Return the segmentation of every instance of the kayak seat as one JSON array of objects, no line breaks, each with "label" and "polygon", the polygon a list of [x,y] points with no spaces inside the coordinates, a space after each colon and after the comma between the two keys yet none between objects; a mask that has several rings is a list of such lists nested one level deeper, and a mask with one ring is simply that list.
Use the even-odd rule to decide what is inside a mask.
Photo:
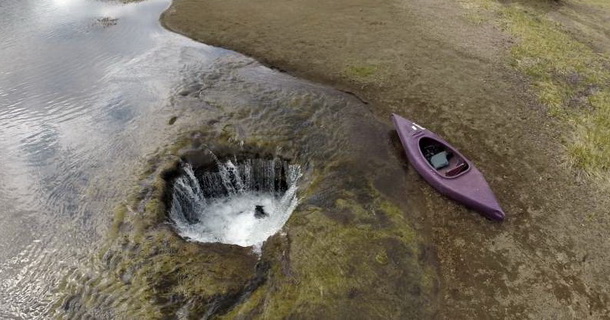
[{"label": "kayak seat", "polygon": [[445,150],[441,152],[434,155],[430,158],[430,164],[437,170],[441,169],[449,165],[448,156],[448,154]]},{"label": "kayak seat", "polygon": [[451,177],[456,176],[461,173],[468,169],[468,166],[466,162],[461,162],[455,167],[447,171],[445,174],[447,177]]}]

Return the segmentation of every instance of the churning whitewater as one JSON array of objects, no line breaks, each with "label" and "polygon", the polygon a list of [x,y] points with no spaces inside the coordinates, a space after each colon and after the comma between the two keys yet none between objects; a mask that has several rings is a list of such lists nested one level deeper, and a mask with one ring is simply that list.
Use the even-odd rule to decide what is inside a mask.
[{"label": "churning whitewater", "polygon": [[182,174],[174,181],[170,213],[170,217],[179,235],[189,240],[201,242],[217,242],[259,248],[265,240],[280,230],[297,205],[297,182],[302,175],[300,167],[279,159],[250,159],[239,162],[229,160],[225,162],[216,161],[216,169],[200,172],[187,163],[182,165]]}]

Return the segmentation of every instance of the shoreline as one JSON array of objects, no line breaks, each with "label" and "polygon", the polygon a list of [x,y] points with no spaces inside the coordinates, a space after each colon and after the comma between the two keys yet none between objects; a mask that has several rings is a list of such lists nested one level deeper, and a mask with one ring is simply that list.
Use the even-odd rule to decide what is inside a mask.
[{"label": "shoreline", "polygon": [[[328,4],[313,0],[285,3],[269,0],[246,4],[233,1],[176,0],[160,17],[161,24],[169,30],[201,42],[243,53],[274,69],[349,93],[366,102],[375,116],[389,124],[389,113],[413,114],[418,122],[447,138],[472,158],[485,174],[508,213],[507,220],[503,225],[493,225],[472,216],[471,212],[442,199],[411,172],[409,192],[415,209],[420,213],[437,257],[441,278],[439,318],[467,318],[489,316],[501,318],[516,318],[529,315],[547,317],[567,314],[604,316],[608,285],[595,282],[609,268],[602,250],[610,245],[600,238],[609,222],[602,214],[603,203],[592,186],[583,188],[563,162],[555,156],[557,148],[562,148],[560,134],[568,126],[550,117],[537,101],[531,80],[507,65],[515,39],[489,24],[472,23],[473,19],[490,19],[483,11],[474,16],[459,6],[445,1],[388,3],[361,0],[356,3],[341,1]],[[586,221],[574,213],[591,212],[597,218]],[[602,242],[599,252],[591,253],[587,243]],[[587,262],[587,270],[583,262],[592,254],[600,256]],[[592,205],[582,198],[594,199]],[[574,285],[565,286],[568,278]],[[508,306],[497,300],[509,301]]]}]

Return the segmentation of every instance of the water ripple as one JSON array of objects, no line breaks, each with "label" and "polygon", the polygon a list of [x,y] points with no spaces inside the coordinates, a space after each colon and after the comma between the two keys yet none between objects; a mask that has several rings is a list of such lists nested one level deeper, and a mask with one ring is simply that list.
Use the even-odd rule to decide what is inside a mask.
[{"label": "water ripple", "polygon": [[[112,208],[126,192],[118,186],[126,186],[135,164],[156,147],[143,142],[161,132],[156,127],[166,124],[168,115],[164,108],[182,77],[183,65],[202,66],[213,50],[166,31],[158,23],[159,14],[169,5],[169,0],[151,0],[144,3],[127,5],[89,0],[53,1],[42,2],[27,0],[2,3],[0,60],[9,62],[0,66],[0,204],[0,318],[47,318],[47,313],[58,301],[54,291],[65,281],[94,281],[89,270],[79,269],[96,249],[97,241],[109,223]],[[197,58],[196,62],[184,62],[179,54],[185,46],[198,48],[191,58]],[[101,296],[99,305],[110,305],[118,302]],[[115,23],[105,24],[99,19],[117,19]]]},{"label": "water ripple", "polygon": [[[131,308],[130,304],[141,292],[120,293],[116,282],[107,281],[103,268],[108,261],[99,262],[98,250],[112,218],[113,207],[125,199],[139,167],[158,149],[172,142],[176,134],[198,128],[211,119],[237,118],[240,123],[234,123],[238,136],[255,135],[262,119],[273,119],[274,133],[280,139],[302,141],[293,133],[320,127],[340,127],[339,119],[329,116],[329,102],[341,108],[341,102],[324,100],[322,89],[260,67],[252,60],[239,55],[193,42],[181,36],[167,32],[158,23],[159,14],[168,6],[170,0],[149,0],[135,4],[89,0],[23,1],[3,2],[0,34],[8,35],[0,49],[0,60],[12,62],[0,66],[0,206],[0,318],[48,319],[51,311],[68,309],[72,318],[103,318],[105,309]],[[345,150],[345,139],[338,130],[329,133],[333,150]],[[94,308],[78,308],[77,296],[85,297]],[[117,19],[115,24],[103,25],[97,20],[106,17]],[[167,120],[179,115],[178,123],[170,126]],[[279,83],[283,86],[280,95],[275,90]],[[286,108],[297,103],[304,108]],[[304,146],[307,152],[315,147]],[[187,90],[186,96],[176,94]],[[257,103],[265,107],[254,108]]]}]

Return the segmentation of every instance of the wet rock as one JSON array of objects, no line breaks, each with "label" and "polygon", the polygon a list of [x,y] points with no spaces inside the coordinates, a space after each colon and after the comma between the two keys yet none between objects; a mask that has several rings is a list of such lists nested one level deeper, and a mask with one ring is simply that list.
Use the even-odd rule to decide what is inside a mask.
[{"label": "wet rock", "polygon": [[97,19],[97,23],[103,27],[105,28],[109,27],[114,26],[118,23],[118,18],[104,17],[102,18]]},{"label": "wet rock", "polygon": [[256,205],[255,208],[255,212],[254,214],[256,218],[261,219],[259,218],[263,218],[268,215],[267,214],[264,210],[262,205]]}]

